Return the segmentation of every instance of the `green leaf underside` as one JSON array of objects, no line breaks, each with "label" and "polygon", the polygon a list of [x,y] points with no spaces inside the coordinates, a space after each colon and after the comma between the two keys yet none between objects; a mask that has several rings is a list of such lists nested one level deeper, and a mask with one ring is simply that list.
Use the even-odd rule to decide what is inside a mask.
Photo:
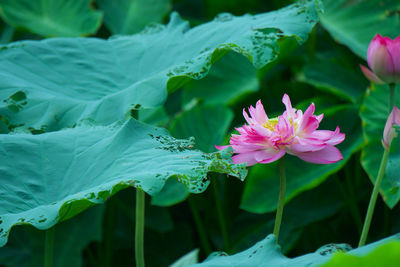
[{"label": "green leaf underside", "polygon": [[[314,164],[305,162],[294,156],[289,155],[285,155],[286,167],[287,184],[285,201],[288,202],[303,191],[311,189],[315,187],[327,179],[331,175],[343,167],[352,154],[360,148],[362,144],[362,139],[359,127],[359,121],[357,118],[357,111],[353,108],[344,106],[336,109],[336,112],[325,116],[319,129],[323,129],[334,130],[338,124],[342,132],[346,134],[346,138],[344,142],[337,146],[342,153],[344,159],[334,164]],[[267,164],[258,164],[252,167],[247,178],[241,202],[241,208],[251,212],[260,213],[272,212],[276,207],[278,199],[280,185],[279,184],[279,167],[277,162]],[[324,126],[325,122],[329,126]]]},{"label": "green leaf underside", "polygon": [[13,26],[25,28],[32,32],[43,36],[62,37],[74,37],[91,34],[95,33],[101,24],[102,12],[91,10],[90,5],[90,0],[82,0],[78,1],[74,0],[17,0],[13,1],[5,0],[0,0],[1,16],[6,22]]},{"label": "green leaf underside", "polygon": [[185,85],[182,94],[182,103],[189,103],[194,98],[201,100],[206,104],[217,104],[232,105],[242,97],[247,94],[255,92],[259,89],[259,80],[257,76],[257,71],[247,58],[239,54],[228,52],[221,60],[216,63],[205,78],[201,80],[192,82]]},{"label": "green leaf underside", "polygon": [[179,203],[185,200],[189,195],[188,189],[181,183],[179,182],[175,179],[171,178],[166,181],[165,185],[159,193],[151,197],[151,204],[153,205],[165,207],[174,205]]},{"label": "green leaf underside", "polygon": [[200,193],[208,186],[207,172],[224,172],[243,179],[247,172],[243,166],[231,164],[229,152],[206,154],[193,149],[191,141],[174,139],[163,129],[145,125],[132,119],[121,126],[116,124],[109,126],[81,127],[37,135],[20,134],[0,135],[1,148],[0,159],[3,163],[0,168],[0,246],[5,245],[11,227],[20,224],[29,224],[39,229],[47,229],[60,221],[66,220],[92,205],[100,203],[123,188],[134,186],[142,189],[152,196],[160,191],[168,178],[174,177],[187,186],[190,192]]},{"label": "green leaf underside", "polygon": [[193,136],[196,141],[196,147],[202,151],[207,152],[212,152],[216,150],[215,145],[221,145],[233,119],[234,115],[230,109],[221,105],[205,105],[207,106],[198,105],[191,109],[183,112],[171,121],[170,128],[171,135],[177,138],[189,138]]},{"label": "green leaf underside", "polygon": [[[221,252],[216,252],[212,254],[202,263],[191,265],[193,267],[213,267],[226,266],[245,267],[249,266],[272,267],[280,266],[285,267],[295,267],[320,266],[330,261],[330,259],[334,258],[351,249],[350,245],[342,244],[330,244],[320,248],[316,252],[293,258],[287,258],[281,253],[279,245],[276,244],[276,239],[271,233],[268,237],[246,250],[237,254],[229,256],[225,253]],[[390,263],[392,259],[399,258],[399,252],[400,238],[399,234],[394,236],[390,237],[363,247],[352,250],[346,253],[347,256],[369,257],[378,251],[382,254],[382,248],[391,247],[396,249],[396,253],[390,253],[391,258],[384,261],[383,263]],[[349,265],[327,265],[330,266],[351,266]]]},{"label": "green leaf underside", "polygon": [[[196,141],[195,147],[205,152],[212,152],[216,150],[215,145],[221,144],[233,119],[233,112],[225,106],[220,105],[218,106],[197,106],[180,114],[171,121],[170,128],[170,133],[176,138],[187,138],[194,137]],[[179,183],[174,181],[168,181],[160,193],[152,197],[152,204],[163,206],[168,206],[176,204],[186,199],[188,195],[187,189]]]},{"label": "green leaf underside", "polygon": [[297,3],[277,11],[253,16],[249,15],[238,17],[226,14],[216,17],[213,21],[191,29],[176,13],[172,13],[170,23],[166,26],[158,25],[148,28],[139,34],[105,40],[93,38],[77,38],[73,39],[57,38],[40,41],[25,41],[1,47],[0,54],[0,100],[5,100],[20,90],[26,94],[26,102],[17,112],[6,109],[0,109],[0,115],[8,121],[9,128],[21,127],[53,131],[92,119],[99,124],[109,124],[122,119],[128,110],[132,108],[160,106],[165,100],[168,92],[179,88],[190,79],[200,79],[206,76],[212,64],[228,51],[233,51],[244,55],[251,60],[254,66],[259,68],[276,59],[278,52],[277,41],[283,37],[294,37],[301,43],[305,41],[309,32],[318,19],[318,0],[302,3]]},{"label": "green leaf underside", "polygon": [[[55,230],[54,253],[54,266],[61,267],[82,266],[82,250],[91,242],[96,240],[100,241],[102,237],[102,222],[104,210],[104,206],[95,206],[73,218],[57,225]],[[8,267],[43,267],[44,258],[45,232],[29,227],[20,227],[13,228],[8,245],[0,249],[0,263]]]},{"label": "green leaf underside", "polygon": [[145,123],[150,125],[162,127],[168,124],[169,120],[168,114],[166,112],[164,106],[162,106],[152,109],[142,109],[138,110],[138,120]]},{"label": "green leaf underside", "polygon": [[321,23],[332,36],[341,43],[347,46],[356,54],[362,58],[366,59],[368,46],[373,37],[378,33],[384,36],[389,36],[393,38],[397,37],[399,33],[400,21],[399,15],[397,14],[400,9],[400,2],[389,0],[362,0],[358,1],[346,0],[323,0],[324,8],[324,12],[321,16]]},{"label": "green leaf underside", "polygon": [[[360,113],[362,120],[364,138],[366,142],[366,146],[363,148],[361,158],[361,163],[364,169],[367,173],[372,182],[375,182],[384,150],[383,146],[381,141],[383,137],[383,132],[386,121],[389,115],[389,90],[388,86],[377,86],[368,90],[362,107]],[[380,192],[386,204],[392,209],[400,200],[400,180],[399,176],[400,168],[400,138],[395,138],[392,143],[387,166],[381,186],[381,190]],[[400,93],[396,91],[395,105],[400,106]]]},{"label": "green leaf underside", "polygon": [[103,11],[104,13],[104,22],[113,34],[132,34],[141,31],[148,23],[160,23],[163,17],[167,14],[171,7],[170,0],[96,0],[96,2]]}]

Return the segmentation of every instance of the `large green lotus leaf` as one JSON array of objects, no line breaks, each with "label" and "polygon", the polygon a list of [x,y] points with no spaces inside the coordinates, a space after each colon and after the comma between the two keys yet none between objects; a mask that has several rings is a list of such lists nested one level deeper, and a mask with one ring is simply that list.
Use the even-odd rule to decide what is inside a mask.
[{"label": "large green lotus leaf", "polygon": [[[195,267],[218,267],[226,266],[245,267],[249,266],[270,267],[282,266],[283,267],[296,267],[319,266],[338,256],[337,254],[345,252],[351,249],[347,244],[330,244],[320,248],[316,252],[293,258],[287,258],[281,253],[280,246],[276,244],[276,239],[272,234],[267,237],[250,248],[242,252],[229,256],[225,253],[221,252],[212,253],[203,263],[189,265]],[[352,250],[346,253],[350,260],[343,263],[351,262],[353,257],[366,257],[370,259],[371,255],[379,254],[383,261],[381,267],[391,263],[391,260],[399,258],[399,252],[400,236],[396,235],[362,247]],[[381,257],[385,255],[383,248],[391,247],[388,258]],[[352,266],[344,264],[345,265],[327,265],[330,266]],[[393,250],[397,251],[395,254]]]},{"label": "large green lotus leaf", "polygon": [[102,15],[100,11],[95,11],[90,8],[90,0],[82,0],[78,1],[74,0],[15,0],[11,1],[7,0],[0,0],[1,15],[4,20],[15,27],[20,27],[25,28],[32,32],[43,36],[62,37],[73,37],[92,34],[95,33],[101,24]]},{"label": "large green lotus leaf", "polygon": [[259,68],[276,59],[278,52],[277,41],[284,37],[293,37],[301,43],[305,41],[309,32],[318,19],[319,4],[317,0],[295,4],[277,11],[252,16],[248,15],[237,17],[225,14],[208,23],[189,29],[189,25],[174,12],[167,26],[158,25],[132,36],[118,37],[107,40],[92,38],[57,38],[40,41],[25,41],[2,47],[0,51],[0,101],[7,99],[18,91],[25,92],[27,104],[17,112],[0,113],[12,125],[22,125],[26,128],[42,129],[49,131],[71,126],[84,120],[93,120],[100,124],[109,124],[121,119],[131,108],[160,106],[167,97],[167,88],[171,92],[179,88],[190,79],[201,79],[206,75],[213,64],[228,51],[238,52],[249,58],[255,67]]},{"label": "large green lotus leaf", "polygon": [[[54,266],[61,267],[82,266],[82,251],[91,241],[100,241],[102,237],[102,227],[104,206],[96,206],[73,218],[57,225],[55,229],[54,250]],[[42,267],[44,260],[45,231],[41,231],[30,227],[19,227],[13,228],[8,245],[0,249],[0,264],[9,267]]]},{"label": "large green lotus leaf", "polygon": [[348,100],[355,102],[363,95],[368,85],[368,81],[362,73],[358,65],[354,59],[355,57],[344,53],[338,49],[335,51],[327,51],[316,53],[314,60],[306,64],[299,78],[303,81],[312,85],[320,89],[325,90]]},{"label": "large green lotus leaf", "polygon": [[[306,190],[312,189],[321,183],[334,173],[343,167],[353,153],[361,147],[362,143],[362,139],[357,110],[350,106],[345,105],[341,107],[335,108],[328,112],[325,112],[325,116],[321,124],[320,129],[334,130],[338,124],[343,132],[347,134],[344,142],[337,146],[342,153],[344,159],[334,164],[313,164],[305,162],[296,157],[289,155],[285,155],[285,161],[287,181],[285,201],[287,202],[300,193]],[[280,187],[279,178],[279,166],[278,162],[267,164],[258,164],[252,167],[246,180],[245,188],[242,197],[241,208],[251,212],[262,213],[273,211],[277,205]]]},{"label": "large green lotus leaf", "polygon": [[[187,138],[194,137],[196,141],[195,147],[205,152],[215,151],[215,145],[221,144],[226,134],[233,119],[233,112],[225,106],[220,105],[218,106],[196,106],[189,110],[183,112],[174,118],[171,122],[170,127],[170,131],[173,136],[177,138]],[[152,203],[161,206],[166,206],[173,205],[182,201],[185,200],[188,195],[187,189],[181,184],[174,181],[168,181],[160,193],[152,197]]]},{"label": "large green lotus leaf", "polygon": [[[360,114],[362,119],[363,131],[364,137],[366,141],[366,146],[363,148],[361,156],[361,164],[374,184],[377,176],[384,150],[383,146],[381,141],[383,137],[383,132],[386,121],[389,115],[389,88],[386,86],[379,86],[368,89]],[[386,170],[381,186],[381,194],[386,204],[392,208],[397,204],[400,199],[400,180],[399,176],[400,168],[400,139],[398,138],[393,140]],[[397,92],[395,100],[395,103],[399,108],[400,104],[400,94]]]},{"label": "large green lotus leaf", "polygon": [[113,34],[132,34],[141,31],[147,25],[151,23],[158,23],[162,22],[163,17],[168,13],[171,7],[170,0],[96,0],[96,2],[103,11],[104,13],[104,22]]},{"label": "large green lotus leaf", "polygon": [[259,80],[257,76],[257,71],[251,63],[243,56],[236,53],[230,52],[212,67],[207,77],[199,81],[193,81],[184,86],[184,89],[182,93],[182,103],[188,103],[194,98],[204,102],[206,104],[225,104],[232,105],[244,95],[259,90]]},{"label": "large green lotus leaf", "polygon": [[29,224],[39,229],[47,229],[57,223],[73,216],[90,206],[99,203],[123,188],[130,186],[141,188],[150,195],[158,194],[168,178],[174,177],[187,186],[190,192],[200,193],[208,186],[207,173],[211,171],[228,173],[243,179],[247,173],[243,166],[231,164],[229,152],[207,154],[193,149],[193,143],[186,140],[178,140],[171,137],[166,130],[142,124],[132,119],[121,126],[116,125],[106,126],[85,126],[37,135],[22,134],[0,135],[1,148],[0,153],[0,196],[0,246],[5,245],[11,227],[20,224]]},{"label": "large green lotus leaf", "polygon": [[385,36],[395,37],[399,35],[400,19],[398,13],[400,9],[400,2],[391,0],[361,0],[357,1],[347,0],[323,0],[324,8],[324,14],[320,17],[322,25],[333,37],[341,43],[349,47],[354,53],[366,60],[368,46],[373,37],[378,33]]}]

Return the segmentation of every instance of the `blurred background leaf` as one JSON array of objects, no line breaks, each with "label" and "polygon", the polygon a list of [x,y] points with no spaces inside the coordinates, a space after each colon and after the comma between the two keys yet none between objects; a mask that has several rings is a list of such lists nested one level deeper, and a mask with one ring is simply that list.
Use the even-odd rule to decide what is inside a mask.
[{"label": "blurred background leaf", "polygon": [[[102,240],[102,220],[104,213],[104,206],[96,206],[91,208],[79,215],[71,219],[58,224],[55,228],[54,251],[54,266],[61,267],[82,266],[82,251],[92,242]],[[6,247],[0,249],[0,263],[4,264],[8,267],[39,267],[43,266],[44,258],[45,231],[41,231],[32,227],[18,226],[13,229],[10,239]]]},{"label": "blurred background leaf", "polygon": [[14,0],[16,1],[1,0],[0,5],[2,18],[9,24],[15,27],[26,29],[33,33],[47,37],[73,37],[94,34],[101,25],[102,19],[102,12],[93,10],[90,0],[81,0],[79,1],[73,0]]},{"label": "blurred background leaf", "polygon": [[170,0],[96,0],[96,2],[104,13],[104,23],[110,30],[112,34],[116,34],[127,35],[139,32],[144,29],[144,27],[151,23],[161,23],[165,15],[170,11],[171,7]]},{"label": "blurred background leaf", "polygon": [[[389,88],[386,86],[375,86],[377,87],[372,87],[368,90],[360,113],[363,123],[363,131],[366,144],[362,152],[362,156],[361,161],[362,165],[368,174],[371,181],[374,182],[377,176],[381,160],[384,150],[382,143],[384,126],[389,115]],[[387,166],[381,187],[381,194],[387,205],[392,208],[400,201],[400,180],[399,176],[400,166],[400,141],[397,137],[392,143]],[[397,92],[395,100],[395,105],[400,106],[400,94]]]},{"label": "blurred background leaf", "polygon": [[336,40],[340,43],[349,47],[355,54],[366,60],[368,46],[373,37],[378,33],[384,36],[389,36],[394,39],[399,34],[400,20],[399,12],[400,10],[400,2],[391,0],[323,0],[324,8],[324,14],[321,15],[321,23],[332,36]]},{"label": "blurred background leaf", "polygon": [[355,103],[364,95],[365,90],[368,86],[368,82],[363,75],[358,65],[353,63],[357,61],[339,47],[335,50],[331,49],[317,53],[313,61],[305,65],[302,75],[300,77],[300,81],[310,84],[322,90],[326,90],[340,97]]},{"label": "blurred background leaf", "polygon": [[194,99],[211,105],[216,104],[229,105],[233,105],[248,94],[255,92],[259,89],[259,82],[256,70],[246,57],[236,53],[228,52],[223,58],[216,63],[204,79],[197,81],[193,81],[183,86],[182,99],[183,104],[187,104]]}]

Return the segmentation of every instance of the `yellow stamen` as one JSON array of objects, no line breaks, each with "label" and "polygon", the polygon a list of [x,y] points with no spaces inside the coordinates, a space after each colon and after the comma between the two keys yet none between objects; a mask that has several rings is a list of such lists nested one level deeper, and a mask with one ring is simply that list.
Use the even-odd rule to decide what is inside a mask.
[{"label": "yellow stamen", "polygon": [[269,119],[263,124],[263,128],[264,127],[270,130],[270,131],[274,131],[275,126],[278,122],[278,117],[270,119]]},{"label": "yellow stamen", "polygon": [[297,121],[293,121],[292,118],[289,118],[289,121],[290,123],[293,127],[295,131],[296,131],[298,124],[298,122]]}]

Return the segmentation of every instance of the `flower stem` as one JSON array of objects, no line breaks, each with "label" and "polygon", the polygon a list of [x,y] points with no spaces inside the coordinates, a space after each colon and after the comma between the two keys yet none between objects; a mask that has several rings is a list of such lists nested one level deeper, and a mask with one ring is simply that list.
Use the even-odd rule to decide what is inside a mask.
[{"label": "flower stem", "polygon": [[395,88],[396,84],[394,83],[390,84],[389,85],[390,89],[389,100],[389,115],[392,110],[394,106],[395,98]]},{"label": "flower stem", "polygon": [[285,199],[286,184],[286,180],[285,167],[284,160],[282,157],[279,161],[280,169],[280,191],[277,209],[275,223],[273,233],[276,237],[276,241],[278,242],[280,229],[282,218],[283,211]]},{"label": "flower stem", "polygon": [[389,154],[389,149],[385,149],[384,152],[381,162],[377,177],[370,200],[362,232],[358,247],[359,247],[363,246],[366,242],[374,210],[377,198],[380,188],[381,182],[382,182],[386,167]]},{"label": "flower stem", "polygon": [[45,237],[45,248],[44,255],[45,257],[44,262],[44,266],[47,267],[51,267],[53,266],[54,256],[54,242],[55,230],[55,226],[52,227],[46,230]]},{"label": "flower stem", "polygon": [[145,205],[145,195],[144,191],[138,188],[136,190],[136,216],[135,239],[135,252],[136,266],[139,267],[143,267],[145,266],[144,255],[144,227]]}]

